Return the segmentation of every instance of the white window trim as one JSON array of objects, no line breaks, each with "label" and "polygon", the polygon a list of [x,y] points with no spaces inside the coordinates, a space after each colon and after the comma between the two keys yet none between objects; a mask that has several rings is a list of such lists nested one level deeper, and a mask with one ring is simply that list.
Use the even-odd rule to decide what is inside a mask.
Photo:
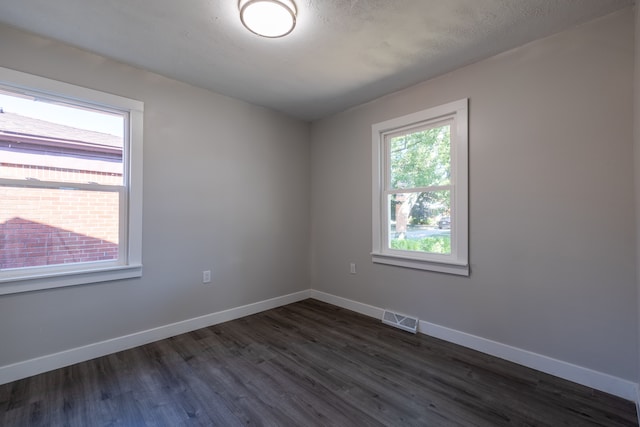
[{"label": "white window trim", "polygon": [[[122,192],[121,197],[127,197],[125,214],[127,228],[123,233],[127,243],[127,252],[119,263],[103,262],[82,263],[0,271],[0,295],[131,278],[142,276],[142,204],[143,122],[144,106],[143,102],[34,75],[0,67],[0,85],[32,94],[34,93],[57,100],[63,100],[76,105],[84,105],[99,109],[119,111],[128,115],[128,140],[125,140],[124,175],[128,180],[128,192]],[[60,183],[65,187],[83,186],[70,183]],[[126,226],[120,221],[121,227]]]},{"label": "white window trim", "polygon": [[[468,276],[469,272],[468,249],[468,98],[463,99],[378,123],[372,125],[372,261],[375,263]],[[444,255],[392,249],[385,243],[388,239],[387,211],[385,190],[388,162],[385,145],[385,136],[403,129],[444,120],[453,118],[451,155],[452,213],[452,253]]]}]

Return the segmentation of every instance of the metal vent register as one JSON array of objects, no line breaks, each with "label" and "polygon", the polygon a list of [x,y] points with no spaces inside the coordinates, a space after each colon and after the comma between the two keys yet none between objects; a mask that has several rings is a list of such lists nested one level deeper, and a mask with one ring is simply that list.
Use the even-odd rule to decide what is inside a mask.
[{"label": "metal vent register", "polygon": [[407,331],[415,334],[417,332],[418,320],[419,319],[415,318],[390,311],[386,309],[383,314],[382,321],[385,324]]}]

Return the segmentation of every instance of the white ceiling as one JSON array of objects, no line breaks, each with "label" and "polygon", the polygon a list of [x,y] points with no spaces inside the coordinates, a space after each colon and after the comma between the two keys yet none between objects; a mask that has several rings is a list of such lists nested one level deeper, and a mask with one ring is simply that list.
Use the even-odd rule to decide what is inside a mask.
[{"label": "white ceiling", "polygon": [[0,22],[68,43],[123,62],[230,96],[275,109],[305,120],[321,118],[500,52],[631,5],[634,0],[298,0],[298,26],[284,39],[266,39],[253,35],[240,25],[236,0],[0,0]]}]

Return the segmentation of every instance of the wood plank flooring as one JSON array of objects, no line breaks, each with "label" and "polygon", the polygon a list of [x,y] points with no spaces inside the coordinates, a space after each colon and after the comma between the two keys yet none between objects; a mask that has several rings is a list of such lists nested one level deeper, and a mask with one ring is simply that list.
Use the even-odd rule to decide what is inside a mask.
[{"label": "wood plank flooring", "polygon": [[313,300],[307,300],[255,315],[189,333],[0,386],[0,426],[338,426],[638,426],[634,403],[424,335],[414,335],[383,325],[377,320]]}]

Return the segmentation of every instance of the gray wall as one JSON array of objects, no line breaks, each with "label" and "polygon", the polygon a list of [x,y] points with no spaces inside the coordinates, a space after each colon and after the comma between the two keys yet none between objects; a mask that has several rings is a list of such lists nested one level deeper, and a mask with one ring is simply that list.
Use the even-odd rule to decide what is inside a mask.
[{"label": "gray wall", "polygon": [[[633,172],[633,96],[634,20],[631,8],[530,44],[314,123],[311,130],[312,288],[357,301],[410,314],[427,321],[634,381],[637,377],[637,304]],[[375,264],[370,261],[371,241],[371,124],[464,97],[470,97],[470,246],[471,276],[467,278]],[[349,275],[349,262],[357,262],[358,275]]]},{"label": "gray wall", "polygon": [[[139,279],[4,296],[0,296],[0,366],[92,343],[309,288],[309,125],[274,112],[127,66],[80,50],[5,27],[0,27],[0,66],[6,67],[132,98],[145,102],[143,277]],[[201,284],[201,270],[213,269],[213,285]]]},{"label": "gray wall", "polygon": [[[635,25],[635,57],[634,80],[634,162],[635,188],[636,227],[636,278],[638,290],[638,320],[639,324],[638,331],[640,334],[640,8],[636,5],[634,9]],[[635,382],[640,382],[640,347],[638,353],[638,377]],[[637,343],[640,345],[640,335]]]}]

